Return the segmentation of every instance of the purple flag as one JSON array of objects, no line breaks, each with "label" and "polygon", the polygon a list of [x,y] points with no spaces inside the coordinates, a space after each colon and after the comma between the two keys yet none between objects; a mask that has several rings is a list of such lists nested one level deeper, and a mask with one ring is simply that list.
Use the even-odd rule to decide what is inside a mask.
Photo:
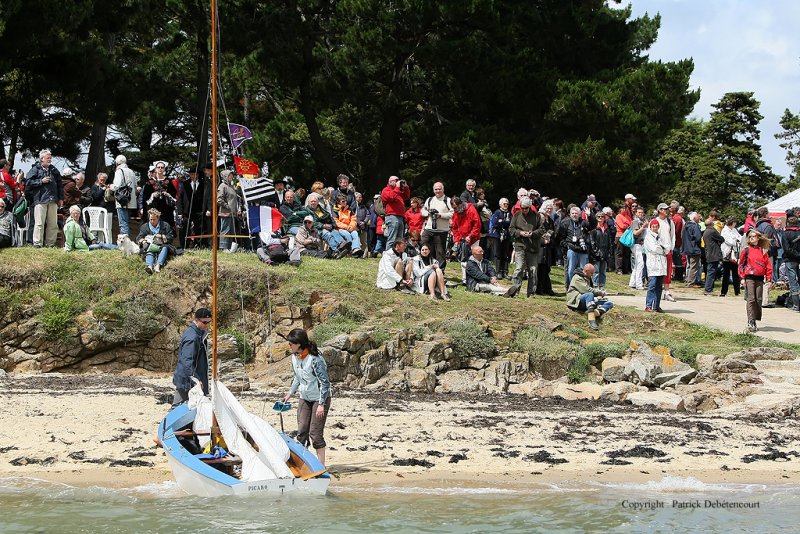
[{"label": "purple flag", "polygon": [[252,134],[248,128],[242,125],[233,123],[228,123],[229,132],[233,148],[236,149],[245,141],[252,138]]}]

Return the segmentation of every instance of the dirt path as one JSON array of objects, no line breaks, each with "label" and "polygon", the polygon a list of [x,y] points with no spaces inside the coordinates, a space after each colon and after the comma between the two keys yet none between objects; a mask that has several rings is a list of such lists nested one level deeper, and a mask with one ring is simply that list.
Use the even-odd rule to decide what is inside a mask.
[{"label": "dirt path", "polygon": [[[674,286],[672,290],[677,302],[662,301],[661,306],[665,312],[690,321],[727,331],[739,333],[746,330],[747,319],[744,298],[731,295],[723,298],[718,296],[703,296],[701,290],[676,289]],[[800,313],[790,311],[784,308],[763,309],[763,320],[758,323],[759,330],[755,335],[779,341],[795,343],[800,342]],[[641,291],[634,295],[618,295],[610,297],[616,305],[629,306],[644,309],[645,291]]]}]

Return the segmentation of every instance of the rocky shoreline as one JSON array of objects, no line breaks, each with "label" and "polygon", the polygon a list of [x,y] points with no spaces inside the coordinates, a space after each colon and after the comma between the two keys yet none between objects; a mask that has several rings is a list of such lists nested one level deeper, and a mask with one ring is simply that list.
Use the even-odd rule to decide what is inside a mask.
[{"label": "rocky shoreline", "polygon": [[[443,480],[500,484],[564,481],[622,481],[660,479],[666,475],[692,477],[705,481],[777,483],[797,482],[800,430],[791,417],[774,414],[743,415],[721,410],[697,414],[602,400],[565,400],[559,397],[543,398],[517,394],[380,392],[337,388],[327,430],[330,468],[337,478],[334,484],[380,484],[407,481]],[[81,485],[113,485],[131,486],[172,479],[163,453],[152,441],[157,425],[169,407],[172,390],[169,377],[41,374],[4,377],[0,410],[3,444],[0,448],[0,477],[17,476],[35,477]],[[277,416],[268,409],[283,391],[254,382],[250,390],[239,395],[246,407],[278,427]],[[291,414],[285,421],[288,432],[296,428]]]}]

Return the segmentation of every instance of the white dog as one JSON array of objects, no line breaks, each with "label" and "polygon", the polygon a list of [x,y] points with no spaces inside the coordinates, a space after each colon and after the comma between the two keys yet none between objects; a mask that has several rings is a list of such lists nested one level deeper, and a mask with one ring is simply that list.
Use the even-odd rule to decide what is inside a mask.
[{"label": "white dog", "polygon": [[138,255],[140,251],[139,246],[133,241],[125,234],[120,234],[117,240],[117,244],[120,250],[122,250],[124,256]]}]

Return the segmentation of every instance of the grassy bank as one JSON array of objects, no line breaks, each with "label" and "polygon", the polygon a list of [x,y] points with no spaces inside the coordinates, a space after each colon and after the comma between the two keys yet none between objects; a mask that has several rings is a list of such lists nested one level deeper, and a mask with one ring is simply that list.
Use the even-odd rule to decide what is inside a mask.
[{"label": "grassy bank", "polygon": [[[566,309],[563,296],[505,299],[453,289],[451,302],[431,302],[426,298],[377,289],[374,284],[378,260],[347,259],[336,261],[305,259],[299,268],[263,265],[253,254],[219,254],[220,317],[223,328],[235,326],[243,307],[252,312],[267,313],[270,292],[302,308],[310,302],[313,293],[333,297],[342,304],[339,313],[314,331],[316,339],[326,339],[342,332],[349,332],[367,324],[375,327],[387,339],[400,328],[440,328],[451,318],[470,317],[488,325],[494,332],[505,332],[507,341],[530,346],[538,355],[559,354],[573,350],[585,363],[621,354],[632,339],[670,346],[674,355],[690,364],[698,353],[726,354],[752,346],[781,346],[800,350],[800,346],[771,341],[748,334],[726,333],[663,314],[648,314],[632,308],[616,307],[605,320],[600,333],[588,330],[584,316]],[[2,286],[10,289],[0,292],[0,314],[14,320],[25,310],[33,310],[43,334],[53,339],[74,334],[74,317],[90,309],[95,317],[110,319],[114,327],[104,334],[122,340],[160,320],[185,321],[183,315],[199,297],[210,292],[211,252],[190,252],[171,261],[160,275],[146,275],[140,257],[123,258],[118,252],[66,253],[59,250],[22,248],[3,251]],[[560,337],[520,334],[512,341],[509,332],[529,326],[538,315],[565,326]],[[628,291],[627,278],[610,273],[608,283],[611,294]],[[563,270],[556,268],[552,273],[554,289],[563,292]],[[447,276],[456,282],[461,274],[451,267]]]}]

